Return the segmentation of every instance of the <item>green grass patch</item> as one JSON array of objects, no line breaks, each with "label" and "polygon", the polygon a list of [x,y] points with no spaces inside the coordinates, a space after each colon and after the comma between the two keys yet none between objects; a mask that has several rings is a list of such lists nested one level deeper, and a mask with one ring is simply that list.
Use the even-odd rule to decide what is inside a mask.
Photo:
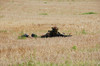
[{"label": "green grass patch", "polygon": [[82,13],[82,15],[94,14],[98,14],[94,12],[85,12],[87,13]]},{"label": "green grass patch", "polygon": [[25,39],[27,38],[21,35],[24,35],[24,32],[22,30],[20,33],[20,36],[18,36],[18,39]]},{"label": "green grass patch", "polygon": [[82,35],[82,34],[86,35],[87,33],[85,29],[80,30],[82,31],[76,31],[76,35]]},{"label": "green grass patch", "polygon": [[7,33],[7,30],[0,30],[0,33]]},{"label": "green grass patch", "polygon": [[47,1],[44,1],[44,4],[47,4]]},{"label": "green grass patch", "polygon": [[81,32],[83,34],[87,34],[87,33],[84,28]]},{"label": "green grass patch", "polygon": [[73,63],[71,59],[68,59],[63,62],[59,63],[51,62],[44,62],[36,61],[34,57],[34,59],[31,58],[31,59],[27,61],[22,63],[18,63],[9,65],[10,66],[92,66],[90,65],[96,66],[96,65],[99,61],[96,62],[95,60],[91,60],[83,61],[81,60],[77,61],[73,60],[77,63]]},{"label": "green grass patch", "polygon": [[[97,64],[96,63],[98,62],[92,61],[84,61],[86,62],[82,61],[78,61],[77,63],[73,63],[69,61],[65,61],[65,63],[58,63],[46,62],[43,63],[39,61],[27,61],[29,62],[25,62],[20,64],[13,64],[8,66],[93,66],[91,65],[96,66]],[[99,63],[98,66],[100,65]]]},{"label": "green grass patch", "polygon": [[41,13],[38,15],[48,15],[48,13]]},{"label": "green grass patch", "polygon": [[71,66],[73,64],[71,62],[67,61],[64,62],[66,63],[58,63],[46,62],[43,63],[39,61],[29,61],[24,63],[18,64],[8,65],[11,66]]},{"label": "green grass patch", "polygon": [[77,46],[73,46],[72,48],[73,50],[77,50]]},{"label": "green grass patch", "polygon": [[26,37],[18,36],[18,39],[26,39]]}]

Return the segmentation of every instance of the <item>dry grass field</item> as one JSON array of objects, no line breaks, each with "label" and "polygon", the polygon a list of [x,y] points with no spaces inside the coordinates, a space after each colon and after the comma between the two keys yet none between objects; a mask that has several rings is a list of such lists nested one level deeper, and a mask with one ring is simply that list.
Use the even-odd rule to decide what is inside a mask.
[{"label": "dry grass field", "polygon": [[[0,0],[0,66],[100,66],[100,0]],[[39,36],[45,34],[49,29],[50,31],[52,26],[56,26],[58,27],[60,32],[63,33],[68,34],[70,33],[74,36],[63,38],[64,37],[48,38],[31,38],[21,39],[17,37],[21,35],[21,34],[26,33],[30,35],[33,33],[37,34]]]}]

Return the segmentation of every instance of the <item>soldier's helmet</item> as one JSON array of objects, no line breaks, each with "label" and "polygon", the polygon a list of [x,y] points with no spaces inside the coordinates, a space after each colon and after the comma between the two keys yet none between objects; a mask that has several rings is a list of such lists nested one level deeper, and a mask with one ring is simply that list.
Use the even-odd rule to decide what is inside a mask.
[{"label": "soldier's helmet", "polygon": [[56,27],[52,27],[53,32],[54,31],[58,31],[58,28]]}]

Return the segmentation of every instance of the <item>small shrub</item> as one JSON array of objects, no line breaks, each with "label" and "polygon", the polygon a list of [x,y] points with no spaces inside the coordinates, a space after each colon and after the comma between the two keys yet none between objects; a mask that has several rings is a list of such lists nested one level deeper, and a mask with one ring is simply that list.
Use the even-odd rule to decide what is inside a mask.
[{"label": "small shrub", "polygon": [[82,31],[82,34],[87,34],[87,33],[84,28]]},{"label": "small shrub", "polygon": [[66,64],[69,62],[66,60],[65,63]]},{"label": "small shrub", "polygon": [[35,65],[31,62],[33,61],[28,61],[27,64],[27,66],[33,66]]},{"label": "small shrub", "polygon": [[82,13],[82,15],[94,14],[97,14],[94,12],[85,12],[87,13]]},{"label": "small shrub", "polygon": [[73,46],[72,49],[75,50],[77,49],[77,46]]},{"label": "small shrub", "polygon": [[48,15],[48,13],[41,13],[38,15]]},{"label": "small shrub", "polygon": [[22,30],[20,33],[20,36],[18,36],[18,39],[25,39],[27,38],[21,35],[24,35],[24,32]]},{"label": "small shrub", "polygon": [[66,59],[65,64],[67,66],[72,66],[72,62],[67,60]]},{"label": "small shrub", "polygon": [[47,4],[46,0],[45,2],[44,0],[44,4]]},{"label": "small shrub", "polygon": [[26,39],[26,37],[18,36],[18,39]]}]

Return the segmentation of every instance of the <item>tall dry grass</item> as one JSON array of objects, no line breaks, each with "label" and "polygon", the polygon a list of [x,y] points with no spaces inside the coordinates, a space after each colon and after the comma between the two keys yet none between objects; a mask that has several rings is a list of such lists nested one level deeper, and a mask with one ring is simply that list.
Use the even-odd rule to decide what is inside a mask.
[{"label": "tall dry grass", "polygon": [[[67,1],[63,0],[62,2],[57,0],[53,1],[45,0],[46,1],[38,0],[39,1],[33,0],[13,0],[15,1],[9,0],[1,0],[0,3],[1,4],[2,2],[2,5],[0,7],[0,65],[3,66],[14,65],[21,66],[19,65],[27,66],[27,64],[38,66],[67,66],[99,66],[100,64],[100,9],[99,0],[95,0],[75,1],[77,0],[71,1]],[[64,37],[48,38],[34,38],[18,39],[18,37],[19,35],[20,37],[21,33],[26,33],[30,35],[32,34],[30,33],[34,33],[40,36],[41,35],[45,34],[48,30],[52,30],[49,28],[53,26],[55,26],[59,27],[59,31],[62,33],[68,34],[70,33],[74,36],[63,38]],[[86,13],[89,12],[93,12],[97,14],[91,14],[82,15],[82,13]]]}]

